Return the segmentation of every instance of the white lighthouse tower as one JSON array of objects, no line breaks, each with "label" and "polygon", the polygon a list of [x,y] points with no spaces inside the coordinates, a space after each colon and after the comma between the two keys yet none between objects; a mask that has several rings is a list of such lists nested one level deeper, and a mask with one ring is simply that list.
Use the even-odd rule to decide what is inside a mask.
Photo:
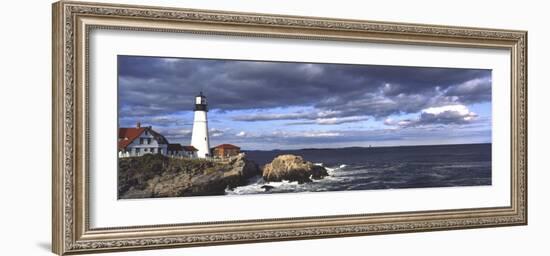
[{"label": "white lighthouse tower", "polygon": [[195,97],[194,120],[192,134],[191,145],[198,150],[197,155],[200,158],[206,158],[211,156],[210,151],[210,146],[208,132],[208,126],[207,113],[208,111],[206,97],[201,93]]}]

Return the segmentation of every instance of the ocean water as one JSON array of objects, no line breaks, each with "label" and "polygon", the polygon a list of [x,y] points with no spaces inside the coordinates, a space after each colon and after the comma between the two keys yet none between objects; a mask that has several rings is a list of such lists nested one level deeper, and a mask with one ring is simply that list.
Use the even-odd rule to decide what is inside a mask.
[{"label": "ocean water", "polygon": [[[247,157],[261,165],[266,164],[278,155],[287,154],[301,155],[306,160],[324,166],[328,171],[330,176],[320,180],[302,184],[286,181],[265,183],[260,175],[250,179],[247,185],[226,190],[226,194],[232,195],[239,194],[251,194],[297,192],[337,191],[360,190],[417,188],[438,187],[472,186],[491,185],[491,144],[462,144],[454,145],[415,146],[388,147],[325,149],[281,150],[267,151],[247,151]],[[264,186],[270,186],[267,191]]]}]

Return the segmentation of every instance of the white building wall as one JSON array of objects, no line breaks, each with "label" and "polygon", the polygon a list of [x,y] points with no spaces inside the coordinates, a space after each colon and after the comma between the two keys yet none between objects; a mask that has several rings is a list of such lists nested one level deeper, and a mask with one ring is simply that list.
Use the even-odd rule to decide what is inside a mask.
[{"label": "white building wall", "polygon": [[188,158],[192,159],[197,158],[197,153],[195,152],[193,152],[182,150],[181,151],[169,152],[168,156],[175,157],[181,157]]},{"label": "white building wall", "polygon": [[[162,155],[167,155],[167,144],[159,144],[158,142],[151,133],[147,132],[147,136],[144,132],[130,144],[126,148],[127,152],[119,152],[119,156],[122,157],[138,156],[142,156],[146,154],[156,154],[160,148]],[[143,144],[139,143],[142,138],[143,140]],[[146,143],[149,141],[146,139],[150,139],[150,143]],[[139,152],[135,151],[139,148]]]}]

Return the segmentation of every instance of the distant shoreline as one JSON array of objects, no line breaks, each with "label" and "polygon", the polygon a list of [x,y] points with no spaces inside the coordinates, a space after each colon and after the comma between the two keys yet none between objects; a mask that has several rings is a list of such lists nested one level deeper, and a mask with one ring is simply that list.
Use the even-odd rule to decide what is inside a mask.
[{"label": "distant shoreline", "polygon": [[408,145],[386,146],[371,146],[373,147],[365,146],[360,146],[338,147],[315,148],[284,149],[261,150],[254,150],[244,149],[240,151],[245,152],[262,152],[283,151],[297,151],[312,150],[310,151],[319,150],[331,150],[354,149],[358,149],[381,148],[392,148],[415,147],[421,147],[450,146],[454,146],[477,145],[483,145],[492,144],[492,142],[488,142],[486,143],[473,143],[451,144],[430,144]]}]

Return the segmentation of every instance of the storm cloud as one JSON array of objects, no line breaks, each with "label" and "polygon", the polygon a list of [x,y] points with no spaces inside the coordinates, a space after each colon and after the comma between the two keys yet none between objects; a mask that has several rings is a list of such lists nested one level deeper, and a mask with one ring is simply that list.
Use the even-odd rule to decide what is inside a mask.
[{"label": "storm cloud", "polygon": [[313,106],[320,111],[338,111],[340,116],[368,115],[378,117],[383,117],[397,113],[413,113],[430,106],[455,103],[468,104],[490,101],[491,95],[491,70],[420,67],[298,63],[242,61],[226,60],[161,58],[125,56],[119,56],[119,94],[121,101],[121,112],[125,115],[147,116],[191,110],[193,97],[201,91],[208,95],[212,110],[226,111],[242,109],[265,109],[277,107],[304,106]]},{"label": "storm cloud", "polygon": [[450,105],[442,107],[434,107],[422,110],[418,118],[416,119],[405,119],[396,121],[391,119],[387,119],[383,122],[388,126],[409,127],[425,126],[440,125],[454,125],[469,124],[475,121],[478,116],[476,113],[470,111],[466,106],[462,105]]},{"label": "storm cloud", "polygon": [[[242,143],[256,141],[260,146],[261,142],[277,144],[289,140],[302,143],[338,142],[376,140],[386,138],[397,140],[396,129],[401,130],[398,134],[413,137],[414,132],[421,132],[443,126],[462,127],[474,124],[479,120],[479,115],[470,109],[476,105],[490,106],[492,83],[491,70],[482,69],[339,64],[323,63],[303,63],[177,58],[134,56],[118,56],[118,68],[119,124],[128,126],[138,121],[155,126],[170,139],[181,141],[190,140],[194,97],[201,91],[208,97],[211,129],[210,134],[213,141]],[[377,128],[361,132],[348,130],[367,123]],[[490,134],[490,125],[481,129],[477,134]],[[261,135],[253,129],[264,129]],[[294,127],[289,131],[284,131],[289,127]]]}]

